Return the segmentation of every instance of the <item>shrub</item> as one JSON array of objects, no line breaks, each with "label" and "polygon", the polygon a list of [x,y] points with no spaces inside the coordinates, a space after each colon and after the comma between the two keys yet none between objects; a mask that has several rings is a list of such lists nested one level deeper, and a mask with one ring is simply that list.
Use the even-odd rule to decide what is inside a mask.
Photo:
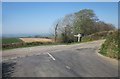
[{"label": "shrub", "polygon": [[113,32],[111,31],[102,31],[104,32],[99,32],[86,36],[85,35],[82,39],[82,42],[91,41],[95,40],[104,39],[106,38],[109,32]]},{"label": "shrub", "polygon": [[100,53],[104,55],[109,57],[114,58],[120,59],[120,55],[118,54],[120,54],[120,50],[118,46],[118,40],[120,40],[118,37],[118,31],[113,31],[115,32],[109,32],[105,42],[104,41],[104,45],[103,43],[100,49]]}]

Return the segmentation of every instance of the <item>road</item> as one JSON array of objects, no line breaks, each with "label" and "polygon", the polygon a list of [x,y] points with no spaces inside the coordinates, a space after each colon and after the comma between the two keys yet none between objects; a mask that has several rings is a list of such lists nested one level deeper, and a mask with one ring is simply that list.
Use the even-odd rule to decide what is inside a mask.
[{"label": "road", "polygon": [[85,43],[70,45],[66,45],[48,46],[39,46],[35,47],[23,48],[14,49],[3,51],[3,61],[2,65],[3,69],[3,77],[117,77],[118,75],[118,62],[117,60],[106,57],[103,56],[97,53],[99,48],[104,41],[105,40],[99,40],[97,41],[89,42]]}]

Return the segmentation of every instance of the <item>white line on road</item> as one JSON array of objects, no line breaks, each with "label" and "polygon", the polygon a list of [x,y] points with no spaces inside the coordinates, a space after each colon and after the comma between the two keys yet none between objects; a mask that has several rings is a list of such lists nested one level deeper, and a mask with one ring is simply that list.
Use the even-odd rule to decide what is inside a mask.
[{"label": "white line on road", "polygon": [[47,53],[54,61],[55,59],[50,53]]},{"label": "white line on road", "polygon": [[66,66],[67,69],[72,69],[68,66]]}]

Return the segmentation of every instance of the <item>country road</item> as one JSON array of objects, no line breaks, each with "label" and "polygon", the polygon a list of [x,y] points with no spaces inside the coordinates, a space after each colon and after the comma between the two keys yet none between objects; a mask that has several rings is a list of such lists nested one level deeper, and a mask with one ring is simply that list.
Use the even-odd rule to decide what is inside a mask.
[{"label": "country road", "polygon": [[118,62],[117,60],[106,57],[103,56],[97,53],[99,48],[104,41],[105,40],[99,40],[97,41],[96,41],[84,43],[69,45],[60,45],[44,46],[40,46],[24,48],[20,48],[8,50],[3,51],[2,53],[3,61],[2,66],[3,72],[2,76],[5,77],[117,77],[118,75]]}]

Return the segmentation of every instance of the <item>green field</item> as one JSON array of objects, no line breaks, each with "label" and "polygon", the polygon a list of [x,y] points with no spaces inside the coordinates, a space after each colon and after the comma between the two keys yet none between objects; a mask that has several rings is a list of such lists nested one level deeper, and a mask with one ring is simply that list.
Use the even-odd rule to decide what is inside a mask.
[{"label": "green field", "polygon": [[7,44],[16,43],[23,42],[18,38],[2,38],[2,44]]}]

